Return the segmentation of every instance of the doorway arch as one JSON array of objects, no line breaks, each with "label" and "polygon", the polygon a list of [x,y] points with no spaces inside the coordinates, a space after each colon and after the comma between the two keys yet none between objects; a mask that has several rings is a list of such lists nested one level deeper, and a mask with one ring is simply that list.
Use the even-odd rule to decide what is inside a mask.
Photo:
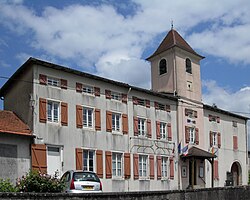
[{"label": "doorway arch", "polygon": [[233,179],[233,186],[241,185],[242,183],[242,171],[240,163],[236,161],[236,162],[233,163],[231,167],[231,171]]}]

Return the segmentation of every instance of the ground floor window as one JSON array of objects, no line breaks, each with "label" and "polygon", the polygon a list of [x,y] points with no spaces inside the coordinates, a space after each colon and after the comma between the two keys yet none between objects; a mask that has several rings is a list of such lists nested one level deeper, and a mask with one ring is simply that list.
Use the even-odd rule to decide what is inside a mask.
[{"label": "ground floor window", "polygon": [[147,178],[148,172],[147,174],[148,164],[148,156],[146,155],[139,155],[139,177],[143,178]]},{"label": "ground floor window", "polygon": [[112,153],[112,176],[117,177],[121,177],[122,175],[122,154],[120,153]]},{"label": "ground floor window", "polygon": [[83,170],[90,171],[94,171],[94,154],[95,154],[94,150],[83,150]]}]

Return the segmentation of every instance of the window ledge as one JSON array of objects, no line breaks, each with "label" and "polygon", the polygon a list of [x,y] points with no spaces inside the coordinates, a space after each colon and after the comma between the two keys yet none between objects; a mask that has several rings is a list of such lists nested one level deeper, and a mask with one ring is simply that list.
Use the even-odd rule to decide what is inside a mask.
[{"label": "window ledge", "polygon": [[150,178],[148,177],[139,177],[139,181],[150,181]]}]

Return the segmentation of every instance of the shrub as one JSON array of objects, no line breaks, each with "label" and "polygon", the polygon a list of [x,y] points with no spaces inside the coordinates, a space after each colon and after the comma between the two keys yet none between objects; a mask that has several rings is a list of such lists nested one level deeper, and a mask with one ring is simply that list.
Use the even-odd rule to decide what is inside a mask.
[{"label": "shrub", "polygon": [[11,183],[9,179],[3,180],[5,179],[0,179],[0,192],[16,192],[17,190],[17,188]]},{"label": "shrub", "polygon": [[16,186],[19,192],[34,192],[43,193],[48,192],[53,193],[62,192],[65,186],[65,183],[57,178],[56,176],[52,176],[45,174],[43,174],[37,171],[31,171],[27,173],[27,174],[17,181],[17,185]]}]

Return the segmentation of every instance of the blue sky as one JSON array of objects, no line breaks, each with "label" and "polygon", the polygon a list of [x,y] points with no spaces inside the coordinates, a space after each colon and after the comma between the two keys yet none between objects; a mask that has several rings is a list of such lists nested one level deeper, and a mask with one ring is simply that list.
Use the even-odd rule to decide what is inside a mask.
[{"label": "blue sky", "polygon": [[[174,27],[197,52],[206,57],[201,63],[201,74],[203,85],[203,101],[208,104],[216,104],[221,108],[241,114],[250,114],[250,39],[249,35],[250,29],[250,4],[248,0],[198,0],[178,0],[174,1],[166,0],[156,0],[152,1],[142,0],[94,0],[90,1],[80,0],[0,0],[0,88],[6,81],[5,77],[9,77],[31,56],[79,70],[91,73],[108,78],[124,82],[137,86],[150,89],[150,64],[144,60],[154,52],[171,27],[171,19],[174,23]],[[2,100],[0,100],[0,109],[4,109]]]}]

